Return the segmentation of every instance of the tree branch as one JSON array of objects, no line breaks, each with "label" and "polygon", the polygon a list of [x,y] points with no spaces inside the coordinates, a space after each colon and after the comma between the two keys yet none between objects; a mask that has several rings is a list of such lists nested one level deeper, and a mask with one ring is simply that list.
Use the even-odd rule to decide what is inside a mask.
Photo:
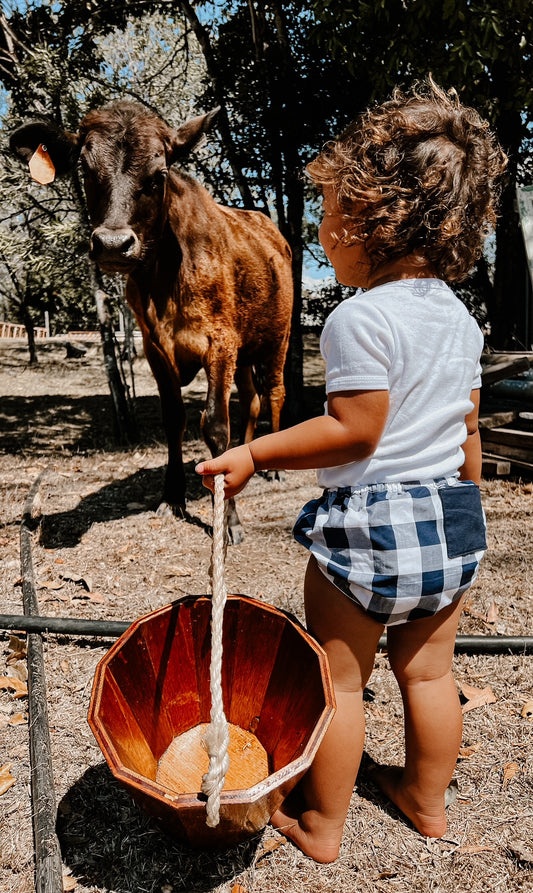
[{"label": "tree branch", "polygon": [[222,108],[217,121],[229,162],[243,200],[244,206],[249,209],[256,209],[256,204],[249,185],[236,156],[234,140],[232,135],[226,110],[224,93],[220,81],[218,66],[211,44],[208,32],[200,22],[191,4],[186,0],[179,0],[179,7],[189,22],[203,52],[207,70],[212,82],[214,95],[217,102]]}]

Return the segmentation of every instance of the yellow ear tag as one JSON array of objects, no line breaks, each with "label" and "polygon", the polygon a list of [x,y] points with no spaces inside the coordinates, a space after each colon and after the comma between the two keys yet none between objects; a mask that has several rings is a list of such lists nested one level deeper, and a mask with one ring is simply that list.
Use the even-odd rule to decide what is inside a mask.
[{"label": "yellow ear tag", "polygon": [[29,168],[31,176],[35,181],[42,185],[48,184],[54,181],[55,177],[55,168],[45,145],[41,143],[29,161]]}]

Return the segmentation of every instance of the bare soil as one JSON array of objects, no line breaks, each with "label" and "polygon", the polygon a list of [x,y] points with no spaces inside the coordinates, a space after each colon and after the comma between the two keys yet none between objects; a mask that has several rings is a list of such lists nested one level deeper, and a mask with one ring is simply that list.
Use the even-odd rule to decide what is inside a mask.
[{"label": "bare soil", "polygon": [[[95,665],[110,647],[111,640],[44,635],[44,641],[58,824],[67,890],[123,893],[193,891],[231,893],[239,883],[246,893],[353,891],[451,891],[533,891],[533,723],[523,706],[533,699],[533,657],[525,655],[456,655],[456,684],[492,689],[494,701],[465,712],[463,751],[457,767],[458,795],[450,809],[447,839],[428,841],[406,824],[364,773],[368,759],[394,765],[402,762],[402,706],[384,653],[379,653],[367,694],[367,752],[353,797],[339,860],[329,867],[315,864],[269,827],[243,845],[216,853],[195,852],[171,838],[139,809],[113,778],[86,721]],[[206,453],[198,432],[205,384],[200,376],[188,389],[189,425],[185,454],[190,496],[186,521],[155,515],[166,458],[155,385],[143,357],[134,362],[141,441],[135,449],[117,449],[113,443],[107,384],[98,346],[93,344],[83,359],[67,359],[61,343],[39,344],[39,365],[28,367],[24,342],[0,341],[0,614],[21,614],[19,530],[28,488],[44,469],[37,508],[41,519],[32,539],[40,612],[56,616],[131,620],[186,594],[209,593],[211,503],[192,469]],[[262,599],[302,619],[302,580],[307,555],[292,539],[291,527],[301,505],[317,493],[314,472],[288,472],[283,483],[254,478],[238,502],[245,533],[244,543],[227,549],[226,580],[229,591]],[[533,605],[532,482],[511,478],[483,481],[482,492],[489,528],[489,549],[461,620],[460,634],[526,635],[532,632]],[[35,888],[29,776],[27,699],[0,688],[0,792],[0,892],[27,893]],[[306,349],[306,401],[310,413],[320,407],[323,373],[314,337]],[[25,659],[14,660],[11,634],[0,630],[0,676],[24,675]],[[2,794],[6,772],[15,782]]]}]

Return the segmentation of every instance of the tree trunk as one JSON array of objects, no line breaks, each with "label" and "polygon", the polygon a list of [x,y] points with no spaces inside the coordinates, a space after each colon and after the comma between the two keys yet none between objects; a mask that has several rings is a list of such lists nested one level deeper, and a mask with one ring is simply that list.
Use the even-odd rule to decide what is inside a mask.
[{"label": "tree trunk", "polygon": [[127,387],[121,374],[117,360],[111,314],[107,296],[101,288],[95,288],[95,298],[106,371],[112,400],[113,420],[115,435],[118,442],[124,445],[130,445],[138,441],[138,429],[128,392]]},{"label": "tree trunk", "polygon": [[241,165],[236,155],[224,99],[224,93],[219,75],[218,65],[213,52],[208,32],[201,22],[192,4],[186,0],[180,0],[178,6],[190,24],[203,53],[208,73],[212,83],[212,88],[217,101],[221,107],[217,122],[218,127],[229,162],[243,201],[244,207],[251,210],[256,208],[254,198]]},{"label": "tree trunk", "polygon": [[30,365],[38,364],[38,359],[36,347],[34,325],[32,317],[28,307],[25,303],[22,309],[23,319],[24,325],[26,329],[28,341],[28,347],[30,359]]},{"label": "tree trunk", "polygon": [[496,94],[500,98],[501,112],[496,126],[499,140],[508,155],[509,161],[505,176],[500,212],[496,233],[496,258],[494,288],[494,298],[490,311],[491,333],[489,340],[492,347],[498,349],[520,349],[524,347],[525,329],[524,321],[526,294],[526,258],[516,201],[517,168],[524,132],[521,113],[514,109],[512,101],[516,83],[513,65],[516,60],[512,56],[506,64],[494,64],[492,72]]},{"label": "tree trunk", "polygon": [[302,226],[304,198],[303,193],[303,181],[293,175],[287,185],[288,197],[287,209],[288,227],[287,237],[293,253],[293,263],[294,299],[289,346],[285,370],[286,399],[283,414],[283,425],[294,425],[305,417],[303,371],[302,299],[303,245]]},{"label": "tree trunk", "polygon": [[[267,50],[259,34],[256,41],[256,62],[268,91],[269,112],[265,117],[269,145],[271,146],[270,161],[275,189],[278,226],[291,247],[294,290],[294,300],[291,325],[291,333],[285,371],[286,398],[282,418],[283,426],[296,424],[305,417],[303,376],[302,300],[304,187],[301,175],[302,163],[299,150],[301,137],[302,111],[297,98],[301,92],[296,88],[299,74],[288,35],[283,6],[275,2],[270,5],[274,14],[273,35]],[[263,35],[267,33],[267,23],[263,6],[256,11]]]},{"label": "tree trunk", "polygon": [[[281,5],[272,4],[275,22],[270,39],[264,4],[249,2],[256,69],[265,91],[257,102],[265,101],[264,116],[275,200],[277,225],[289,243],[293,254],[294,298],[291,335],[285,370],[286,399],[282,417],[284,425],[293,424],[303,418],[303,351],[301,321],[301,288],[303,259],[302,226],[304,206],[303,185],[300,179],[301,163],[298,150],[300,133],[299,123],[302,112],[295,98],[298,93],[290,88],[297,76],[296,63],[292,56]],[[255,209],[255,203],[235,147],[224,106],[224,94],[218,61],[207,31],[200,21],[192,4],[186,0],[181,0],[179,7],[190,23],[201,46],[217,100],[223,107],[218,122],[223,143],[245,207]]]},{"label": "tree trunk", "polygon": [[131,383],[131,396],[134,402],[136,398],[133,362],[136,356],[136,351],[134,339],[134,319],[131,309],[125,300],[121,299],[120,303],[124,324],[124,338],[123,347],[121,353],[121,360],[122,364],[126,364],[129,372],[129,380]]},{"label": "tree trunk", "polygon": [[526,280],[527,264],[518,215],[516,210],[514,180],[506,188],[502,200],[501,215],[498,223],[496,235],[497,244],[494,289],[494,298],[489,309],[489,316],[491,324],[490,345],[496,349],[521,349],[525,347],[524,340],[527,336],[525,332],[524,311],[526,296]]}]

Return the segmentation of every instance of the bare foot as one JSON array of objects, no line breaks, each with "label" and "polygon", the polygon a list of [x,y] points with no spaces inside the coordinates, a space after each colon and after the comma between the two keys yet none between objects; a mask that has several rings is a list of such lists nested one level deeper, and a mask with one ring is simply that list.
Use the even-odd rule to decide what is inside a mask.
[{"label": "bare foot", "polygon": [[331,863],[337,859],[339,852],[343,829],[343,824],[339,828],[324,818],[315,811],[305,810],[299,813],[297,802],[289,797],[273,815],[270,820],[271,825],[292,841],[301,851],[318,863]]},{"label": "bare foot", "polygon": [[431,800],[418,796],[411,790],[403,785],[403,770],[398,767],[377,767],[371,771],[371,777],[385,794],[412,823],[419,832],[426,837],[437,838],[444,836],[447,826],[444,802],[444,797]]}]

